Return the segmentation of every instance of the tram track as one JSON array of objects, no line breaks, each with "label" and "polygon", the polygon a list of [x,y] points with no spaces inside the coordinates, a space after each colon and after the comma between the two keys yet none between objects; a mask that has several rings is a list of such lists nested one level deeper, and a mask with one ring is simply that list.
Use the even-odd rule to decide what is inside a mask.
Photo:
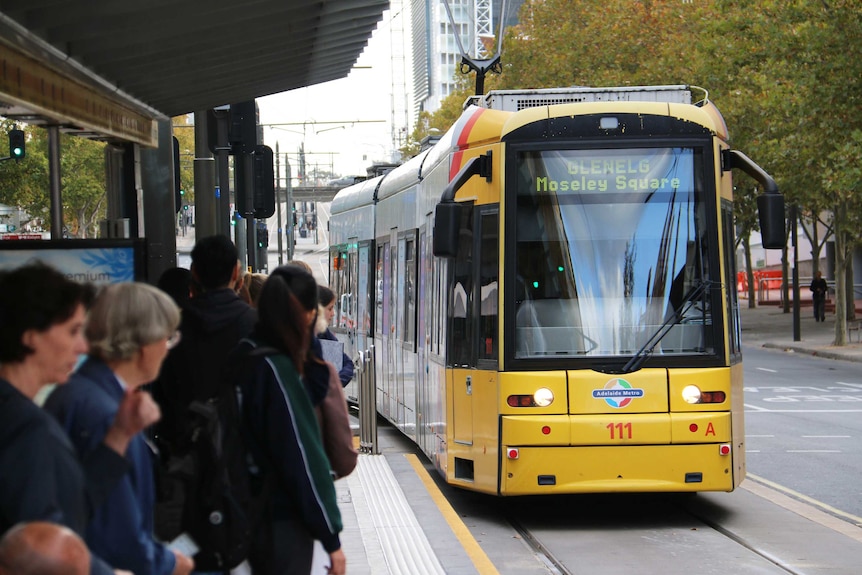
[{"label": "tram track", "polygon": [[570,570],[561,562],[527,529],[518,521],[511,517],[506,517],[509,523],[527,545],[536,555],[537,559],[548,567],[549,573],[553,575],[577,575]]},{"label": "tram track", "polygon": [[[695,572],[769,575],[804,575],[812,572],[801,567],[799,556],[778,552],[760,544],[745,531],[732,525],[733,512],[699,496],[682,496],[638,494],[624,496],[626,503],[607,514],[599,513],[615,496],[608,495],[554,498],[558,503],[524,513],[515,510],[506,514],[505,520],[551,575],[587,575],[599,572],[608,574],[657,573],[672,575]],[[645,512],[626,513],[619,510],[630,503]],[[571,514],[564,509],[581,508],[582,512]]]},{"label": "tram track", "polygon": [[717,522],[707,514],[699,512],[686,505],[686,510],[691,516],[700,521],[715,531],[744,548],[768,561],[785,572],[791,575],[804,575],[804,572],[793,568],[780,558],[752,543],[745,538]]}]

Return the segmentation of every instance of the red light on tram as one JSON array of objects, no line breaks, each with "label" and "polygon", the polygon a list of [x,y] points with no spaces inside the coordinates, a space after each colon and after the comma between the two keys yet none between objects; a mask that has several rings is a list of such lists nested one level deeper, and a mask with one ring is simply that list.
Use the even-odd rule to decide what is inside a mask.
[{"label": "red light on tram", "polygon": [[722,444],[720,445],[719,446],[719,454],[723,456],[725,456],[730,455],[731,451],[731,446],[728,444]]},{"label": "red light on tram", "polygon": [[507,397],[507,404],[511,407],[534,407],[535,405],[532,395],[511,395]]},{"label": "red light on tram", "polygon": [[715,391],[711,392],[702,392],[701,399],[700,403],[707,403],[711,404],[718,403],[723,403],[726,399],[726,395],[724,391]]},{"label": "red light on tram", "polygon": [[696,423],[692,423],[689,427],[690,432],[695,433],[693,432],[697,432],[698,428],[698,426]]},{"label": "red light on tram", "polygon": [[549,435],[551,431],[551,428],[548,426],[543,426],[542,429],[542,433],[545,435]]},{"label": "red light on tram", "polygon": [[519,449],[515,448],[509,448],[507,451],[507,455],[508,459],[515,460],[519,458]]}]

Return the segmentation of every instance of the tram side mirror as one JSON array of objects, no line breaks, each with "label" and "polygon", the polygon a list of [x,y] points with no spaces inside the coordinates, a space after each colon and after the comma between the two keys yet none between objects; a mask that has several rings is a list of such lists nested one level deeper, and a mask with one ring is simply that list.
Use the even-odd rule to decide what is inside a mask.
[{"label": "tram side mirror", "polygon": [[433,240],[433,252],[434,256],[446,258],[453,258],[457,256],[459,240],[459,228],[461,217],[461,207],[457,202],[442,202],[437,205],[435,211],[434,235]]},{"label": "tram side mirror", "polygon": [[782,194],[778,193],[765,193],[758,196],[757,201],[761,232],[762,244],[765,249],[780,249],[784,247],[786,243],[785,222],[785,213],[784,198]]}]

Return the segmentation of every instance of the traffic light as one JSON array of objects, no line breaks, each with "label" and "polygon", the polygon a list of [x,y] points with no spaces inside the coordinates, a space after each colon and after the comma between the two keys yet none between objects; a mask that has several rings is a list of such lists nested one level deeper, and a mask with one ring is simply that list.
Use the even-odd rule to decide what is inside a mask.
[{"label": "traffic light", "polygon": [[184,210],[182,211],[187,211],[189,210],[189,206],[188,205],[184,205],[182,209]]},{"label": "traffic light", "polygon": [[9,131],[9,146],[11,158],[18,160],[23,159],[26,153],[25,140],[25,134],[23,130],[14,129]]}]

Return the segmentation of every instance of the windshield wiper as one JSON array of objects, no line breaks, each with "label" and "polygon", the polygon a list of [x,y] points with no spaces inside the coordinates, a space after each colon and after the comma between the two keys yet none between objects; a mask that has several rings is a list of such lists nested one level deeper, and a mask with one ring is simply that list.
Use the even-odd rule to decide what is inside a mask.
[{"label": "windshield wiper", "polygon": [[685,315],[695,305],[695,300],[704,294],[704,292],[716,282],[706,281],[702,281],[695,286],[683,297],[678,310],[673,313],[650,337],[646,342],[632,357],[622,368],[621,373],[631,373],[638,370],[646,360],[653,352],[656,346]]}]

